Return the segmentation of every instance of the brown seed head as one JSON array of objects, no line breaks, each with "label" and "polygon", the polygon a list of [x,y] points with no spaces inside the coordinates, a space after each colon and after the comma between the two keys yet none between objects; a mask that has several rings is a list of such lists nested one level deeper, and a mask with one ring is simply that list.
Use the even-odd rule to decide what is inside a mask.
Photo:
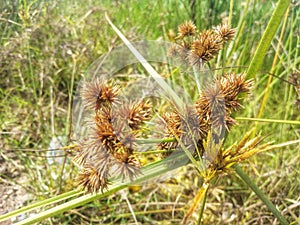
[{"label": "brown seed head", "polygon": [[[178,113],[172,112],[167,112],[162,116],[165,128],[165,138],[169,138],[180,137],[182,132],[181,127],[181,119]],[[159,144],[159,149],[170,150],[176,148],[176,147],[178,143],[176,142],[163,142]]]},{"label": "brown seed head", "polygon": [[239,94],[244,93],[248,94],[253,86],[254,83],[252,79],[248,80],[245,80],[245,75],[243,74],[239,74],[237,75],[232,73],[230,74],[225,74],[221,77],[216,78],[216,82],[221,88],[224,96],[226,107],[229,110],[238,111],[241,107],[241,105],[239,101],[240,100],[238,96]]},{"label": "brown seed head", "polygon": [[81,94],[83,101],[84,104],[87,109],[92,109],[97,110],[101,107],[106,104],[111,104],[117,100],[117,96],[119,91],[119,87],[116,85],[112,83],[105,82],[99,79],[98,79],[86,84]]},{"label": "brown seed head", "polygon": [[207,62],[216,56],[222,47],[220,38],[209,30],[207,30],[201,32],[197,40],[195,40],[192,44],[191,50],[188,56],[188,60],[190,64],[190,65],[200,67],[202,66],[204,62]]},{"label": "brown seed head", "polygon": [[128,177],[131,181],[140,174],[142,174],[141,170],[140,169],[140,163],[138,159],[135,155],[132,155],[127,158],[127,162],[118,162],[116,163],[117,167],[117,169],[115,172],[116,175],[122,177],[122,180],[124,180]]},{"label": "brown seed head", "polygon": [[245,76],[243,74],[239,75],[231,74],[224,74],[224,75],[215,79],[214,83],[207,87],[200,95],[199,100],[195,104],[196,109],[198,113],[200,127],[203,126],[203,127],[207,126],[209,127],[207,130],[215,129],[221,131],[224,127],[228,132],[232,125],[237,124],[235,120],[230,117],[232,111],[238,111],[241,107],[241,99],[237,96],[241,93],[248,93],[253,85],[253,80],[245,80]]},{"label": "brown seed head", "polygon": [[222,24],[224,25],[218,25],[218,26],[214,28],[214,32],[220,37],[223,42],[223,43],[227,43],[227,42],[232,40],[234,36],[236,31],[234,30],[236,29],[232,29],[227,26],[228,25]]},{"label": "brown seed head", "polygon": [[83,187],[86,191],[90,193],[94,193],[101,189],[102,193],[105,187],[107,190],[108,180],[106,176],[100,176],[96,169],[94,167],[90,166],[88,166],[81,170],[78,177],[78,184]]},{"label": "brown seed head", "polygon": [[131,108],[129,112],[129,118],[128,116],[129,122],[128,120],[129,125],[133,130],[137,130],[141,128],[139,127],[146,121],[150,120],[152,111],[152,105],[150,101],[148,100],[144,101],[143,101],[135,103],[131,106]]},{"label": "brown seed head", "polygon": [[186,21],[186,22],[178,26],[178,34],[177,38],[182,39],[187,36],[194,36],[196,33],[196,28],[195,24],[191,21]]}]

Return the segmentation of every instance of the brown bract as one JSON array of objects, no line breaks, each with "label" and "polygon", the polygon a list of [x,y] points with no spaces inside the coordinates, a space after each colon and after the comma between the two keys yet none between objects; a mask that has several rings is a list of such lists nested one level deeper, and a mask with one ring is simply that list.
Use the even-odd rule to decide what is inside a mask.
[{"label": "brown bract", "polygon": [[83,187],[84,187],[85,190],[90,193],[94,193],[98,191],[99,190],[103,191],[105,187],[106,188],[107,188],[108,182],[107,177],[103,176],[100,176],[95,167],[93,167],[85,166],[80,172],[77,179],[79,185]]},{"label": "brown bract", "polygon": [[141,125],[146,121],[150,119],[152,114],[152,105],[150,101],[151,100],[143,100],[139,102],[135,102],[131,104],[127,104],[123,105],[119,112],[120,116],[127,121],[128,124],[131,129],[136,130],[140,129]]},{"label": "brown bract", "polygon": [[209,30],[207,30],[201,32],[198,37],[192,44],[191,50],[188,56],[189,63],[194,66],[195,64],[198,68],[199,67],[205,62],[207,62],[216,56],[221,49],[222,47],[220,38]]}]

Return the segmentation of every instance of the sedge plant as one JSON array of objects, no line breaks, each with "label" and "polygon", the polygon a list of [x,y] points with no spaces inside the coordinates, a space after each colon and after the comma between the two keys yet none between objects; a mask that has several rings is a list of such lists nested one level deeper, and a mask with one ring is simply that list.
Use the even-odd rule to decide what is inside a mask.
[{"label": "sedge plant", "polygon": [[[210,185],[217,178],[225,174],[236,172],[255,192],[264,202],[282,224],[289,224],[273,205],[237,165],[239,163],[258,153],[292,144],[299,143],[299,140],[280,144],[264,143],[261,136],[252,137],[255,130],[251,130],[229,147],[224,146],[228,133],[232,127],[237,124],[232,114],[242,109],[242,101],[246,94],[250,93],[254,80],[247,79],[249,73],[253,74],[258,69],[250,65],[250,72],[240,74],[230,73],[215,77],[205,88],[198,85],[199,96],[193,103],[192,107],[186,106],[182,100],[162,78],[115,26],[107,19],[112,27],[149,73],[165,92],[170,94],[170,100],[171,110],[159,116],[164,127],[164,138],[152,141],[157,144],[158,152],[162,153],[161,160],[144,166],[136,146],[148,142],[143,139],[147,123],[155,114],[153,99],[141,99],[135,102],[124,103],[119,97],[122,85],[110,80],[96,79],[86,83],[81,93],[85,108],[91,111],[91,128],[87,138],[74,147],[76,154],[74,161],[80,168],[77,180],[78,184],[85,189],[87,194],[47,210],[17,224],[31,224],[99,198],[107,196],[132,184],[138,183],[159,175],[183,165],[180,161],[192,163],[203,183],[194,199],[193,203],[187,210],[181,224],[187,224],[195,210],[200,206],[198,223],[200,223]],[[177,39],[177,45],[170,49],[170,56],[180,58],[186,65],[191,67],[195,76],[205,67],[234,36],[235,30],[225,25],[220,25],[214,29],[199,32],[193,22],[187,22],[179,26]],[[50,199],[35,206],[6,215],[0,217],[0,221],[27,210],[83,194],[82,190],[70,192],[58,198]],[[258,52],[252,61],[257,60]],[[284,1],[279,1],[282,7]],[[118,111],[113,110],[117,106]],[[261,55],[265,54],[261,51]]]}]

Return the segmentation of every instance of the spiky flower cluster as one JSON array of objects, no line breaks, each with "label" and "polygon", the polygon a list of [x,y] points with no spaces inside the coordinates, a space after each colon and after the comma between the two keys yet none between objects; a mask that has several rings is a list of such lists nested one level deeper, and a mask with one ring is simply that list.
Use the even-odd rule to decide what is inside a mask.
[{"label": "spiky flower cluster", "polygon": [[219,25],[211,30],[204,30],[200,32],[198,31],[194,23],[190,21],[184,23],[178,27],[178,34],[176,44],[169,51],[170,55],[178,57],[189,65],[194,66],[197,68],[201,68],[202,65],[210,60],[216,56],[226,43],[232,40],[235,34],[235,29],[231,29],[226,25]]},{"label": "spiky flower cluster", "polygon": [[[88,139],[83,141],[79,146],[79,150],[74,159],[81,167],[78,179],[79,184],[89,192],[103,191],[108,186],[110,176],[132,179],[139,174],[141,165],[136,153],[136,139],[142,133],[141,128],[146,120],[150,120],[152,115],[152,104],[148,98],[133,102],[122,102],[119,98],[120,87],[113,82],[97,79],[89,83],[86,83],[81,94],[85,108],[93,111],[93,121],[88,133]],[[187,149],[198,149],[197,153],[201,158],[205,153],[205,142],[210,134],[216,143],[223,132],[228,131],[236,122],[231,116],[232,112],[237,111],[241,108],[240,93],[248,93],[253,84],[251,80],[246,81],[244,75],[226,74],[217,78],[200,93],[199,99],[195,102],[193,107],[188,106],[180,112],[166,112],[162,117],[165,127],[164,137],[172,140],[159,143],[159,148],[165,150],[173,150],[177,148],[180,141],[187,145]],[[177,40],[178,44],[170,50],[172,56],[178,56],[190,65],[200,67],[215,56],[225,44],[233,38],[235,31],[223,25],[210,30],[198,32],[196,26],[191,22],[187,22],[179,26]]]},{"label": "spiky flower cluster", "polygon": [[[196,129],[193,133],[193,137],[197,137],[197,146],[202,153],[204,151],[202,143],[207,137],[208,133],[212,133],[215,142],[218,142],[218,137],[224,136],[224,132],[229,130],[231,126],[238,123],[231,117],[232,112],[235,112],[242,108],[240,93],[248,93],[253,85],[253,80],[245,80],[245,76],[242,74],[238,75],[231,73],[216,78],[216,79],[201,92],[199,97],[195,104],[196,111],[197,125],[193,121],[189,121],[188,124],[191,129]],[[177,139],[181,137],[185,132],[183,126],[187,118],[195,118],[195,115],[191,114],[184,118],[177,112],[173,112],[171,113],[166,113],[163,118],[165,122],[165,137]],[[160,143],[160,149],[171,150],[177,147],[178,143],[177,141],[169,143]]]},{"label": "spiky flower cluster", "polygon": [[98,79],[85,85],[81,94],[83,99],[84,106],[88,109],[93,110],[94,116],[92,126],[89,131],[89,138],[80,144],[78,153],[73,160],[82,167],[78,180],[79,184],[89,192],[95,192],[101,189],[107,188],[109,176],[121,176],[123,180],[127,177],[131,179],[140,173],[140,163],[134,151],[135,144],[135,140],[143,123],[151,118],[152,106],[150,100],[144,100],[127,104],[125,103],[122,104],[118,99],[118,94],[120,89],[116,84]]},{"label": "spiky flower cluster", "polygon": [[[199,98],[194,104],[195,111],[190,110],[187,116],[183,117],[182,113],[175,111],[171,113],[166,113],[163,117],[165,124],[165,137],[177,139],[175,142],[163,143],[159,145],[159,149],[170,150],[175,149],[178,145],[178,138],[182,140],[182,136],[186,135],[186,130],[190,130],[188,136],[192,137],[197,145],[199,152],[204,153],[203,140],[207,139],[207,135],[211,132],[215,142],[218,142],[218,137],[222,137],[226,131],[229,131],[230,127],[237,123],[231,116],[231,113],[237,111],[241,108],[241,102],[240,93],[248,93],[253,85],[253,80],[246,81],[243,74],[238,75],[231,73],[218,77],[201,92]],[[193,22],[189,21],[179,25],[178,29],[177,44],[172,46],[169,51],[171,57],[175,57],[187,64],[196,68],[200,68],[211,59],[218,54],[225,44],[233,39],[236,30],[230,28],[226,25],[220,25],[210,30],[206,30],[199,32]],[[196,117],[197,122],[194,121]]]},{"label": "spiky flower cluster", "polygon": [[199,118],[199,122],[204,121],[208,127],[212,127],[215,129],[220,129],[225,128],[228,132],[232,125],[236,124],[236,121],[231,117],[231,113],[237,111],[242,108],[241,102],[242,98],[240,96],[241,93],[246,93],[248,94],[253,85],[253,80],[245,80],[244,74],[237,74],[230,73],[216,78],[200,95],[199,99],[196,103],[196,107],[198,114]]}]

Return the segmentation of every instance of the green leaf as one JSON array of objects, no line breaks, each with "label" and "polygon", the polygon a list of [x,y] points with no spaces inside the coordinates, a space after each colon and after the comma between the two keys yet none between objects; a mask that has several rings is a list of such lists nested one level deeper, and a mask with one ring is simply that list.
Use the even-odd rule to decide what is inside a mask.
[{"label": "green leaf", "polygon": [[286,11],[290,4],[290,0],[279,0],[275,9],[273,13],[265,31],[260,41],[253,58],[252,59],[246,74],[246,77],[251,78],[255,77],[256,74],[264,60],[264,57],[271,44],[271,42],[277,30]]}]

